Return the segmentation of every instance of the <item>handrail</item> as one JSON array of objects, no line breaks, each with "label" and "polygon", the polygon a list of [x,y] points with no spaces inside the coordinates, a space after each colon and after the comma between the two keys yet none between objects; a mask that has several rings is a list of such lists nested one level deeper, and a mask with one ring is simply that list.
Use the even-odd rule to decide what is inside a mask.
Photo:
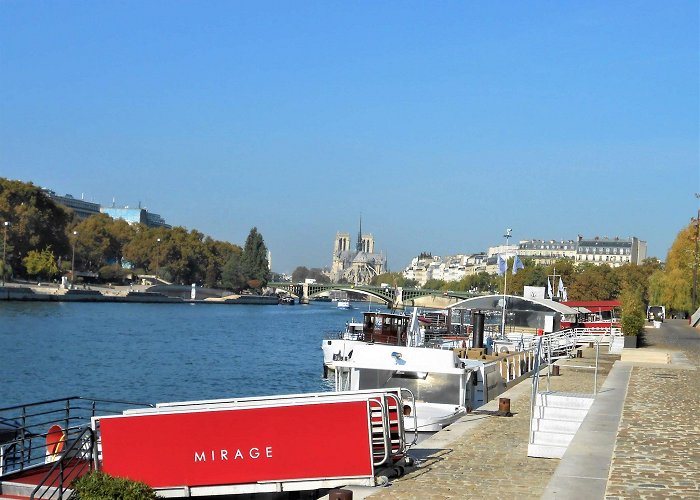
[{"label": "handrail", "polygon": [[[93,466],[93,459],[94,433],[90,427],[85,427],[82,432],[73,438],[70,444],[30,494],[31,500],[48,498],[46,499],[52,499],[58,493],[58,499],[63,500],[66,488],[64,482],[71,482],[82,474],[80,474],[86,467],[92,470]],[[78,464],[74,469],[78,471],[71,470],[66,478],[66,471],[68,462],[73,462]],[[48,496],[45,495],[50,492]]]},{"label": "handrail", "polygon": [[70,434],[90,425],[91,418],[98,415],[119,414],[128,406],[153,406],[152,404],[113,399],[97,399],[78,396],[71,396],[0,408],[0,420],[14,427],[12,436],[0,444],[0,477],[9,474],[44,465],[47,430],[54,424],[60,425],[63,431]]},{"label": "handrail", "polygon": [[533,376],[531,398],[530,413],[529,444],[534,443],[534,440],[532,426],[535,405],[538,392],[540,366],[541,352],[543,337],[539,337],[536,354],[535,366]]},{"label": "handrail", "polygon": [[389,415],[381,398],[370,398],[368,406],[369,412],[370,422],[372,422],[372,414],[376,409],[373,410],[372,403],[379,405],[379,411],[381,415],[381,428],[382,438],[384,442],[384,451],[382,460],[378,461],[374,461],[374,450],[372,450],[373,461],[373,465],[376,466],[382,465],[389,460],[390,454],[391,442],[387,415]]},{"label": "handrail", "polygon": [[[412,403],[414,422],[415,420],[414,431],[414,437],[411,443],[407,445],[406,449],[407,449],[416,444],[418,439],[417,411],[415,403],[416,399],[413,393],[410,389],[402,387],[400,389],[402,393],[407,392],[410,396]],[[403,423],[403,407],[402,410],[402,416],[400,420],[402,424],[405,433],[405,426]]]}]

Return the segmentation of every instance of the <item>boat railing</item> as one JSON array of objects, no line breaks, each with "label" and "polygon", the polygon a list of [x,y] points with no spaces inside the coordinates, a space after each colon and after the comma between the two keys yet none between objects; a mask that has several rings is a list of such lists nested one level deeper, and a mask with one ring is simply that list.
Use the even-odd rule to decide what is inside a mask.
[{"label": "boat railing", "polygon": [[0,408],[0,477],[35,467],[43,466],[52,461],[91,423],[91,418],[98,415],[120,414],[125,408],[136,406],[153,406],[148,404],[119,400],[95,399],[75,396]]},{"label": "boat railing", "polygon": [[34,500],[42,499],[51,500],[56,499],[60,500],[72,498],[72,492],[66,497],[67,490],[66,485],[70,485],[73,481],[87,472],[94,469],[93,453],[95,440],[93,430],[89,427],[85,427],[67,440],[67,448],[60,455],[31,493],[29,499]]}]

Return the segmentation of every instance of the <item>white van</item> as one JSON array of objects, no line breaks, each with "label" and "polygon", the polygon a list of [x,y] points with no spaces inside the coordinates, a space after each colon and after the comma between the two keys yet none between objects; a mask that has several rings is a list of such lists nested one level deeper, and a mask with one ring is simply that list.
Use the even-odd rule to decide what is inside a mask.
[{"label": "white van", "polygon": [[665,318],[665,307],[658,305],[651,305],[647,307],[647,318],[649,322],[654,321],[658,321],[663,322]]}]

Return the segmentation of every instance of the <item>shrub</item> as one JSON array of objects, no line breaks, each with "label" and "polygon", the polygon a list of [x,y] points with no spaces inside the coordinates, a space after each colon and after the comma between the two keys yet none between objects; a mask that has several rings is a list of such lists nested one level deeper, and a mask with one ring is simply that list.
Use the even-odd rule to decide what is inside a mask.
[{"label": "shrub", "polygon": [[93,471],[81,477],[74,482],[72,486],[76,494],[77,500],[153,500],[158,498],[153,489],[144,483],[124,478],[114,477],[99,471]]},{"label": "shrub", "polygon": [[637,288],[630,288],[623,291],[621,298],[622,311],[621,326],[622,331],[625,336],[635,336],[643,333],[646,320],[645,315],[641,289]]}]

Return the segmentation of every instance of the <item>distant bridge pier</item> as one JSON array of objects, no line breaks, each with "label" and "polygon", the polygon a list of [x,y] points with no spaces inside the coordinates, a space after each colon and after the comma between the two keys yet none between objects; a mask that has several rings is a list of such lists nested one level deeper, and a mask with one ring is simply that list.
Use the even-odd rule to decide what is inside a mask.
[{"label": "distant bridge pier", "polygon": [[302,304],[309,304],[310,300],[309,299],[309,284],[307,283],[303,283],[302,286],[302,293],[299,298],[299,303]]}]

